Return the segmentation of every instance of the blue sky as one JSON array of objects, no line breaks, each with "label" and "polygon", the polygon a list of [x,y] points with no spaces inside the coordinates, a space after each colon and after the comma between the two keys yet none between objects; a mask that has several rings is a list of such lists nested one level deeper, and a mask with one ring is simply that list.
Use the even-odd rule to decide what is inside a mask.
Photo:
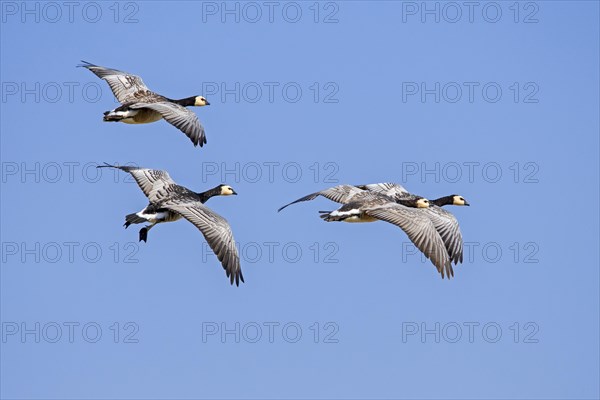
[{"label": "blue sky", "polygon": [[[17,399],[134,398],[599,398],[599,186],[599,21],[598,2],[477,2],[472,9],[462,3],[368,2],[168,2],[28,3],[1,1],[1,59],[2,263],[0,397]],[[466,262],[456,267],[453,281],[441,280],[434,267],[416,253],[401,230],[389,224],[325,224],[316,213],[336,206],[323,198],[275,212],[280,206],[306,194],[340,183],[401,182],[412,192],[431,198],[459,192],[473,206],[451,209],[460,222],[466,246]],[[201,192],[222,182],[232,185],[240,196],[213,199],[207,204],[228,219],[241,249],[245,284],[232,288],[196,228],[184,221],[154,228],[147,243],[137,244],[137,229],[122,229],[123,217],[146,206],[146,198],[126,174],[93,168],[102,161],[168,170],[176,182]],[[173,99],[205,94],[212,106],[194,109],[206,128],[208,143],[202,150],[164,121],[142,126],[103,123],[101,113],[117,105],[104,82],[76,65],[82,60],[139,74],[150,88]]]}]

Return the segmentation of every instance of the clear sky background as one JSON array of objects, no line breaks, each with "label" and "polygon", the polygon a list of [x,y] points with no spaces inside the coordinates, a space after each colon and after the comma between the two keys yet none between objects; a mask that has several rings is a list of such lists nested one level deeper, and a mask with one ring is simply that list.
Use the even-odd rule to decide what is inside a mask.
[{"label": "clear sky background", "polygon": [[[1,397],[18,399],[307,398],[599,398],[599,22],[598,2],[478,2],[470,9],[462,3],[427,3],[429,15],[421,2],[298,2],[252,3],[132,1],[76,4],[2,1],[1,56],[2,265],[1,270]],[[455,279],[442,281],[432,265],[415,253],[403,231],[389,224],[326,224],[316,212],[337,207],[324,198],[276,212],[278,207],[306,194],[341,183],[400,181],[412,192],[431,198],[456,193],[463,195],[472,207],[452,207],[468,245],[464,264],[455,267]],[[124,216],[147,205],[145,197],[124,173],[93,168],[104,161],[166,169],[177,182],[199,192],[225,182],[233,186],[240,196],[210,199],[209,206],[227,218],[241,247],[245,284],[232,288],[199,232],[185,220],[152,229],[147,243],[137,244],[138,228],[122,229]],[[77,64],[82,60],[139,74],[150,88],[173,99],[204,94],[212,105],[193,109],[205,126],[209,143],[201,149],[164,121],[142,126],[102,123],[102,112],[117,106],[105,83]]]}]

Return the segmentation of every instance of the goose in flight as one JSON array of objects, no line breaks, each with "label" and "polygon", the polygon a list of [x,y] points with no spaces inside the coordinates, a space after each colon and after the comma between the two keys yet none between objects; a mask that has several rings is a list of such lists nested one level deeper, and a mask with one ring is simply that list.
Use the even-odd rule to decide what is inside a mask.
[{"label": "goose in flight", "polygon": [[97,76],[107,82],[114,95],[122,105],[113,110],[105,112],[103,120],[109,122],[121,122],[129,124],[142,124],[154,122],[163,119],[181,131],[191,140],[194,145],[202,147],[206,142],[205,131],[195,113],[185,107],[192,106],[205,106],[210,104],[203,96],[194,96],[178,100],[169,99],[148,89],[140,77],[129,73],[96,65],[83,61],[80,66],[88,69]]},{"label": "goose in flight", "polygon": [[[427,212],[446,245],[447,250],[452,261],[455,265],[459,262],[463,263],[463,241],[458,222],[454,216],[449,212],[440,207],[447,205],[464,206],[471,206],[461,195],[454,194],[431,200]],[[356,187],[389,196],[397,200],[412,196],[402,185],[395,183],[378,183],[374,184],[360,185]]]},{"label": "goose in flight", "polygon": [[[139,232],[139,241],[147,242],[147,234],[151,227],[160,222],[172,222],[181,218],[180,215],[166,209],[158,207],[151,203],[139,212],[130,214],[125,217],[125,222],[124,227],[127,228],[132,224],[138,224],[148,222],[152,224],[142,228]],[[203,204],[212,197],[217,196],[221,196],[238,195],[231,186],[222,184],[217,186],[204,192],[196,193],[199,197],[199,201]]]},{"label": "goose in flight", "polygon": [[459,205],[470,205],[459,195],[446,196],[432,201],[410,193],[400,185],[391,183],[378,183],[365,185],[340,185],[307,195],[280,208],[279,212],[288,206],[299,202],[312,200],[319,196],[324,197],[344,205],[337,210],[329,212],[321,212],[321,218],[328,222],[338,221],[349,222],[372,222],[380,220],[394,224],[402,229],[413,243],[434,265],[442,277],[454,275],[452,263],[456,264],[463,261],[463,241],[457,220],[452,214],[441,208],[442,205],[452,204]]},{"label": "goose in flight", "polygon": [[209,245],[220,261],[231,284],[235,282],[238,287],[240,281],[244,282],[238,253],[230,226],[226,220],[218,214],[208,208],[203,204],[210,198],[218,195],[225,196],[237,194],[229,185],[220,185],[203,193],[197,193],[175,183],[166,171],[143,168],[105,164],[97,168],[115,168],[130,173],[149,200],[150,204],[138,213],[130,214],[126,216],[125,228],[131,224],[146,222],[150,223],[140,231],[140,240],[146,241],[148,231],[158,223],[171,222],[184,218],[196,226],[201,232]]},{"label": "goose in flight", "polygon": [[[360,189],[367,190],[386,195],[395,198],[403,198],[411,195],[402,185],[395,183],[377,183],[375,184],[359,185],[355,186]],[[468,206],[470,205],[462,196],[454,194],[453,195],[445,196],[434,200],[430,200],[431,203],[440,207],[445,205]]]}]

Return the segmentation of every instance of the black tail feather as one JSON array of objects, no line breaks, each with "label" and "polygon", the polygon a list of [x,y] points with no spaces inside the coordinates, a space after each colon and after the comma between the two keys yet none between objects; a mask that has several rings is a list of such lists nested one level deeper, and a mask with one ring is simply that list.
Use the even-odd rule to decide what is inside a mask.
[{"label": "black tail feather", "polygon": [[115,115],[109,115],[110,111],[109,113],[108,111],[104,113],[103,120],[105,122],[118,122],[122,120],[123,119],[121,116]]},{"label": "black tail feather", "polygon": [[125,217],[126,221],[124,224],[125,229],[126,228],[130,225],[133,224],[137,224],[146,222],[148,221],[140,217],[135,213],[131,213],[133,214],[129,214]]}]

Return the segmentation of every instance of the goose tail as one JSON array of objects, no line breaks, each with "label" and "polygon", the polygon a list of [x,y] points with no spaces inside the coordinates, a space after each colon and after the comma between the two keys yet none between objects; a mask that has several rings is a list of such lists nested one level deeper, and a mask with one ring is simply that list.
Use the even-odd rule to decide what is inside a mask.
[{"label": "goose tail", "polygon": [[121,111],[114,110],[110,111],[105,111],[103,115],[103,121],[108,122],[117,122],[121,121],[125,119],[132,118],[136,113],[132,111]]},{"label": "goose tail", "polygon": [[318,216],[324,220],[324,221],[329,222],[337,221],[341,221],[345,218],[343,217],[338,216],[334,215],[331,215],[334,213],[331,211],[320,211],[318,212],[322,215]]},{"label": "goose tail", "polygon": [[137,224],[147,222],[147,220],[143,218],[142,218],[135,213],[131,213],[133,214],[129,214],[125,217],[125,221],[124,226],[126,229],[129,225],[133,224]]}]

